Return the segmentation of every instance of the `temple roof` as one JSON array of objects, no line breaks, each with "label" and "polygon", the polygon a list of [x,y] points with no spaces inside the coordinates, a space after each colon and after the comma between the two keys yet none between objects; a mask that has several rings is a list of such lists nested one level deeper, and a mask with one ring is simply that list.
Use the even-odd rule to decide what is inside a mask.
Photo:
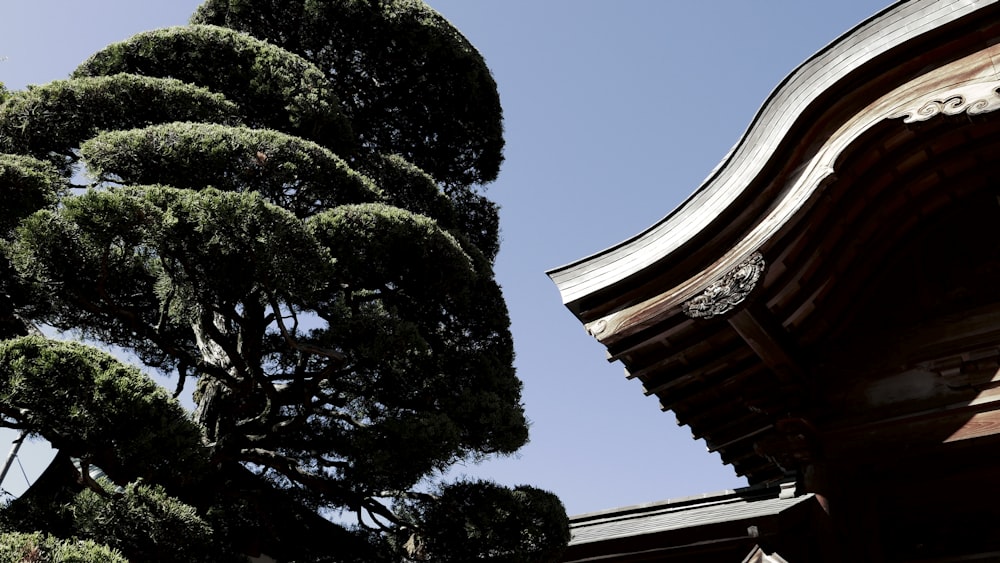
[{"label": "temple roof", "polygon": [[1000,4],[994,1],[915,0],[896,4],[864,22],[805,62],[776,88],[735,147],[697,190],[665,219],[619,245],[550,272],[568,308],[650,394],[751,483],[778,481],[821,458],[835,464],[887,463],[898,447],[900,456],[932,456],[951,444],[992,435],[1000,420],[994,409],[1000,396],[1000,300],[993,289],[1000,283],[1000,239],[992,231],[1000,222],[1000,174],[993,163],[1000,152],[1000,46]]},{"label": "temple roof", "polygon": [[[571,520],[572,538],[564,561],[586,561],[667,560],[670,556],[691,558],[733,553],[743,556],[758,542],[765,541],[807,520],[818,507],[813,495],[794,496],[794,487],[791,483],[780,486],[750,487],[575,516]],[[730,555],[726,560],[738,561]]]},{"label": "temple roof", "polygon": [[[788,146],[800,138],[801,130],[830,104],[830,98],[839,98],[859,87],[858,80],[878,81],[887,86],[921,70],[899,68],[883,77],[884,69],[915,64],[920,58],[908,53],[901,57],[909,61],[898,63],[902,49],[915,50],[948,28],[969,19],[978,20],[985,17],[994,0],[956,2],[949,0],[923,0],[898,3],[863,22],[798,67],[770,95],[743,136],[692,195],[658,223],[629,239],[593,255],[547,272],[558,288],[565,304],[578,315],[585,316],[587,300],[660,265],[672,255],[683,253],[711,232],[723,229],[735,206],[749,194],[757,179],[766,174],[776,160],[801,147]],[[713,278],[721,275],[716,269],[686,293],[693,294],[707,286]],[[829,167],[816,170],[811,180],[814,185],[834,171]],[[746,249],[742,254],[747,257],[754,249]]]},{"label": "temple roof", "polygon": [[747,488],[737,491],[733,490],[604,511],[574,516],[571,521],[572,545],[588,543],[728,522],[747,521],[778,514],[799,504],[809,502],[813,495],[797,496],[793,494],[781,494],[781,487],[772,487],[760,489]]}]

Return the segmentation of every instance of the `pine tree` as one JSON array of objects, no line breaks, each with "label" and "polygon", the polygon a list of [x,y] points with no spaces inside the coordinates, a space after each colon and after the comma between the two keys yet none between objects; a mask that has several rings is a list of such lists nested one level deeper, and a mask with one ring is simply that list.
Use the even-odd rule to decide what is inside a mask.
[{"label": "pine tree", "polygon": [[[0,528],[90,539],[120,551],[132,560],[221,560],[264,552],[282,561],[549,561],[568,540],[566,514],[555,495],[527,486],[510,489],[486,482],[439,483],[433,479],[457,462],[513,453],[528,440],[506,308],[491,268],[499,244],[497,210],[481,187],[496,178],[502,158],[502,120],[496,86],[481,56],[456,29],[422,2],[412,0],[208,1],[197,10],[191,25],[140,34],[90,56],[69,79],[6,94],[0,112],[0,235],[5,239],[0,302],[0,410],[4,424],[43,436],[61,451],[49,477],[0,513]],[[147,367],[177,378],[174,398],[137,370],[90,344],[124,351]],[[53,341],[33,333],[39,325],[77,334],[83,343]],[[186,413],[176,400],[188,380],[194,380],[195,413]],[[356,515],[353,526],[323,518],[336,513]]]}]

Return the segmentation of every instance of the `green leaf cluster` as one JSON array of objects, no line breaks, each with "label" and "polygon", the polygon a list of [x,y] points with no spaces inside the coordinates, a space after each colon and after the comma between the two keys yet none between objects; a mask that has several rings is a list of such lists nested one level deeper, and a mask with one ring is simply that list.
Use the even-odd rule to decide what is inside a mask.
[{"label": "green leaf cluster", "polygon": [[128,563],[128,559],[116,550],[89,540],[80,540],[62,539],[40,533],[13,533],[0,533],[0,563]]},{"label": "green leaf cluster", "polygon": [[568,520],[561,502],[551,493],[524,484],[511,489],[486,481],[461,481],[441,487],[434,497],[423,497],[407,502],[400,512],[420,523],[422,532],[417,532],[406,538],[418,559],[429,560],[445,563],[462,563],[472,561],[488,561],[496,563],[539,563],[558,560],[564,545],[569,541]]},{"label": "green leaf cluster", "polygon": [[308,58],[330,76],[361,146],[372,152],[401,155],[449,186],[467,186],[495,180],[502,161],[503,133],[500,103],[494,80],[480,54],[446,19],[419,0],[352,0],[330,1],[290,0],[206,0],[192,18],[192,23],[220,25],[243,31]]},{"label": "green leaf cluster", "polygon": [[140,478],[181,487],[195,478],[192,472],[204,471],[208,464],[207,453],[202,444],[200,428],[190,420],[178,402],[148,377],[135,368],[127,366],[105,352],[74,342],[59,342],[36,336],[28,336],[0,342],[0,411],[5,417],[16,421],[19,427],[46,438],[53,446],[71,455],[98,465],[117,481],[127,482]]},{"label": "green leaf cluster", "polygon": [[269,128],[288,132],[334,149],[345,150],[353,142],[350,125],[341,110],[341,105],[330,82],[321,70],[305,59],[269,43],[230,29],[212,26],[186,26],[141,33],[123,42],[113,44],[94,54],[74,72],[73,77],[106,76],[122,73],[138,74],[149,77],[173,78],[206,87],[223,95],[241,108],[243,121],[254,128]]},{"label": "green leaf cluster", "polygon": [[0,152],[24,154],[52,161],[68,172],[68,166],[77,161],[77,150],[80,144],[102,130],[130,127],[177,121],[193,121],[231,123],[238,122],[237,106],[218,93],[211,92],[205,88],[170,78],[156,78],[126,74],[58,81],[12,93],[0,107]]},{"label": "green leaf cluster", "polygon": [[341,204],[380,200],[383,195],[372,181],[350,168],[346,162],[327,148],[302,138],[272,130],[189,122],[168,124],[137,129],[110,131],[99,134],[82,145],[80,150],[92,174],[99,179],[134,185],[156,182],[186,189],[197,190],[209,187],[230,191],[255,191],[300,217],[306,217]]},{"label": "green leaf cluster", "polygon": [[78,494],[68,509],[73,517],[75,537],[96,540],[125,554],[130,561],[141,561],[150,563],[179,561],[213,563],[246,560],[224,550],[218,543],[212,528],[193,506],[184,503],[168,495],[163,487],[135,482],[129,484],[121,491],[111,495],[103,495],[88,488]]},{"label": "green leaf cluster", "polygon": [[5,211],[0,217],[0,233],[8,237],[23,218],[38,210],[53,206],[66,189],[66,184],[56,168],[50,164],[27,156],[0,153],[0,206]]}]

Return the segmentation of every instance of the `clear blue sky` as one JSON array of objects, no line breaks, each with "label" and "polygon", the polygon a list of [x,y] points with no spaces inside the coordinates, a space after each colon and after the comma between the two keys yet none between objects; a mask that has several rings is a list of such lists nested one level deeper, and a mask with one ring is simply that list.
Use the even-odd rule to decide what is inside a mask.
[{"label": "clear blue sky", "polygon": [[[561,304],[558,293],[543,272],[598,251],[635,234],[659,220],[693,191],[739,138],[761,104],[787,74],[827,43],[888,5],[887,0],[846,0],[839,2],[780,0],[694,2],[675,0],[431,0],[427,2],[452,21],[484,55],[498,82],[505,113],[507,156],[500,178],[488,191],[502,206],[503,247],[495,267],[511,311],[519,374],[525,383],[524,399],[532,427],[531,443],[516,457],[463,468],[458,472],[513,484],[527,483],[555,491],[573,514],[730,488],[746,484],[667,413],[660,412],[656,399],[643,396],[639,382],[624,380],[622,366],[605,362],[604,351]],[[11,90],[64,77],[93,51],[140,31],[184,23],[200,0],[157,2],[129,0],[0,0],[0,78]],[[20,457],[29,475],[43,462],[37,443]],[[24,489],[24,478],[16,464],[3,487],[14,492]],[[6,453],[12,434],[0,434],[0,453]]]}]

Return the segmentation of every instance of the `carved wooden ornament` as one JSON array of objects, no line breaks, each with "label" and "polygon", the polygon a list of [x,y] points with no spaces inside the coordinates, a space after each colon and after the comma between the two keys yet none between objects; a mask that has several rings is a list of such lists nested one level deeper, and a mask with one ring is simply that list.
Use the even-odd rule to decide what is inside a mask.
[{"label": "carved wooden ornament", "polygon": [[682,311],[691,318],[711,318],[727,313],[743,302],[756,285],[765,267],[763,256],[759,252],[755,252],[747,259],[697,295],[682,304]]}]

